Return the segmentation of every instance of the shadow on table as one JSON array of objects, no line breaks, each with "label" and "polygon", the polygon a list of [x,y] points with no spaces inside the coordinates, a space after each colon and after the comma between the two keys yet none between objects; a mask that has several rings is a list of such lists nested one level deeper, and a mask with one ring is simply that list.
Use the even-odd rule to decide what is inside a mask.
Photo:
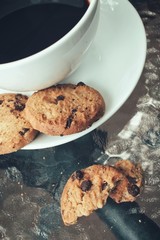
[{"label": "shadow on table", "polygon": [[116,204],[112,199],[108,199],[108,201],[104,208],[97,211],[97,213],[102,220],[107,223],[107,224],[118,240],[159,240],[160,238],[160,229],[156,223],[154,222],[143,213],[141,213],[140,208],[136,202],[130,203],[126,203]]}]

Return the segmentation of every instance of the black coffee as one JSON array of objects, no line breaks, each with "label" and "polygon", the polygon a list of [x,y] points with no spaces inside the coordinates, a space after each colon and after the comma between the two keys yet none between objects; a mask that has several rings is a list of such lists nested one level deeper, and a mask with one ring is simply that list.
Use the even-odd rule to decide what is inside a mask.
[{"label": "black coffee", "polygon": [[34,54],[44,49],[52,44],[58,40],[62,37],[73,28],[82,17],[86,11],[88,7],[88,1],[84,0],[84,4],[83,8],[71,6],[54,3],[34,5],[27,7],[21,9],[13,12],[0,19],[0,63],[4,63],[11,62],[16,60],[21,59]]}]

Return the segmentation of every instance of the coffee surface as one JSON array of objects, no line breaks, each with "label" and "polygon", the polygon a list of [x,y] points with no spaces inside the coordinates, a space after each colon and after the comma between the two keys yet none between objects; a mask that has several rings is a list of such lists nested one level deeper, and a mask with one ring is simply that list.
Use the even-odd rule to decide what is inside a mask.
[{"label": "coffee surface", "polygon": [[82,17],[86,11],[88,7],[88,1],[84,0],[84,4],[82,8],[66,5],[54,3],[34,5],[23,8],[13,12],[7,15],[0,19],[0,64],[15,61],[27,57],[36,53],[46,48],[54,43],[64,36],[68,32],[77,24]]}]

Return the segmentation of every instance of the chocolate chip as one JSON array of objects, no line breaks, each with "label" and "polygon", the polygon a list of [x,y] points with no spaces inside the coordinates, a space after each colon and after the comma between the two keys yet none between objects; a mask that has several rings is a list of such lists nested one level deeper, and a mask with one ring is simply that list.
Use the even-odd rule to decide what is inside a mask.
[{"label": "chocolate chip", "polygon": [[18,102],[20,101],[15,101],[14,104],[15,110],[19,111],[23,111],[25,107],[25,104]]},{"label": "chocolate chip", "polygon": [[22,137],[23,135],[24,137],[25,133],[29,131],[29,128],[22,128],[21,132],[20,130],[19,133]]},{"label": "chocolate chip", "polygon": [[65,129],[71,128],[70,127],[74,117],[74,115],[77,111],[77,109],[72,109],[72,113],[71,114],[68,118],[66,122],[66,124]]},{"label": "chocolate chip", "polygon": [[60,101],[65,99],[66,98],[62,95],[58,95],[60,96],[57,96],[57,101]]},{"label": "chocolate chip", "polygon": [[77,170],[75,173],[75,175],[76,179],[81,180],[83,178],[84,174],[81,170]]},{"label": "chocolate chip", "polygon": [[65,129],[71,128],[70,127],[73,120],[73,116],[71,115],[70,115],[67,120],[66,123]]},{"label": "chocolate chip", "polygon": [[81,180],[83,178],[84,174],[81,170],[78,170],[75,172],[74,173],[72,176],[72,180],[74,181],[76,179]]},{"label": "chocolate chip", "polygon": [[107,181],[106,183],[105,181],[102,185],[102,191],[105,190],[108,185]]},{"label": "chocolate chip", "polygon": [[77,112],[77,109],[72,109],[72,112],[73,114]]},{"label": "chocolate chip", "polygon": [[22,98],[22,94],[16,94],[15,99],[18,100]]},{"label": "chocolate chip", "polygon": [[0,106],[3,102],[3,100],[0,100]]},{"label": "chocolate chip", "polygon": [[134,197],[135,197],[140,193],[140,189],[137,185],[133,184],[135,185],[128,185],[128,193],[132,195]]},{"label": "chocolate chip", "polygon": [[127,176],[128,181],[132,184],[136,184],[137,183],[137,179],[133,177],[129,176]]},{"label": "chocolate chip", "polygon": [[90,190],[91,186],[92,186],[92,182],[89,180],[84,180],[81,185],[81,187],[82,191],[86,192],[86,191]]},{"label": "chocolate chip", "polygon": [[79,86],[84,86],[86,85],[82,82],[80,82],[76,85]]}]

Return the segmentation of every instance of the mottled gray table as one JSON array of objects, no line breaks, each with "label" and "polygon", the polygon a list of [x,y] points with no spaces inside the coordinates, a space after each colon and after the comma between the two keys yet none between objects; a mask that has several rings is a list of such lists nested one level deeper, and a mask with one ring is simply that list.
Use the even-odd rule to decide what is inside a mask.
[{"label": "mottled gray table", "polygon": [[[126,102],[116,114],[99,128],[87,135],[75,141],[56,147],[42,150],[28,151],[21,150],[16,153],[0,156],[0,239],[7,240],[81,240],[101,240],[105,239],[114,240],[118,239],[129,240],[156,240],[160,239],[160,136],[160,0],[134,0],[130,2],[135,6],[143,21],[146,31],[148,48],[146,62],[140,80],[132,94]],[[145,173],[145,182],[143,192],[136,202],[132,203],[114,204],[110,198],[104,208],[96,211],[88,217],[82,217],[77,224],[70,227],[64,227],[61,219],[59,201],[63,187],[67,179],[74,170],[86,167],[95,163],[112,163],[118,158],[128,158],[135,162],[141,162],[143,168]]]}]

